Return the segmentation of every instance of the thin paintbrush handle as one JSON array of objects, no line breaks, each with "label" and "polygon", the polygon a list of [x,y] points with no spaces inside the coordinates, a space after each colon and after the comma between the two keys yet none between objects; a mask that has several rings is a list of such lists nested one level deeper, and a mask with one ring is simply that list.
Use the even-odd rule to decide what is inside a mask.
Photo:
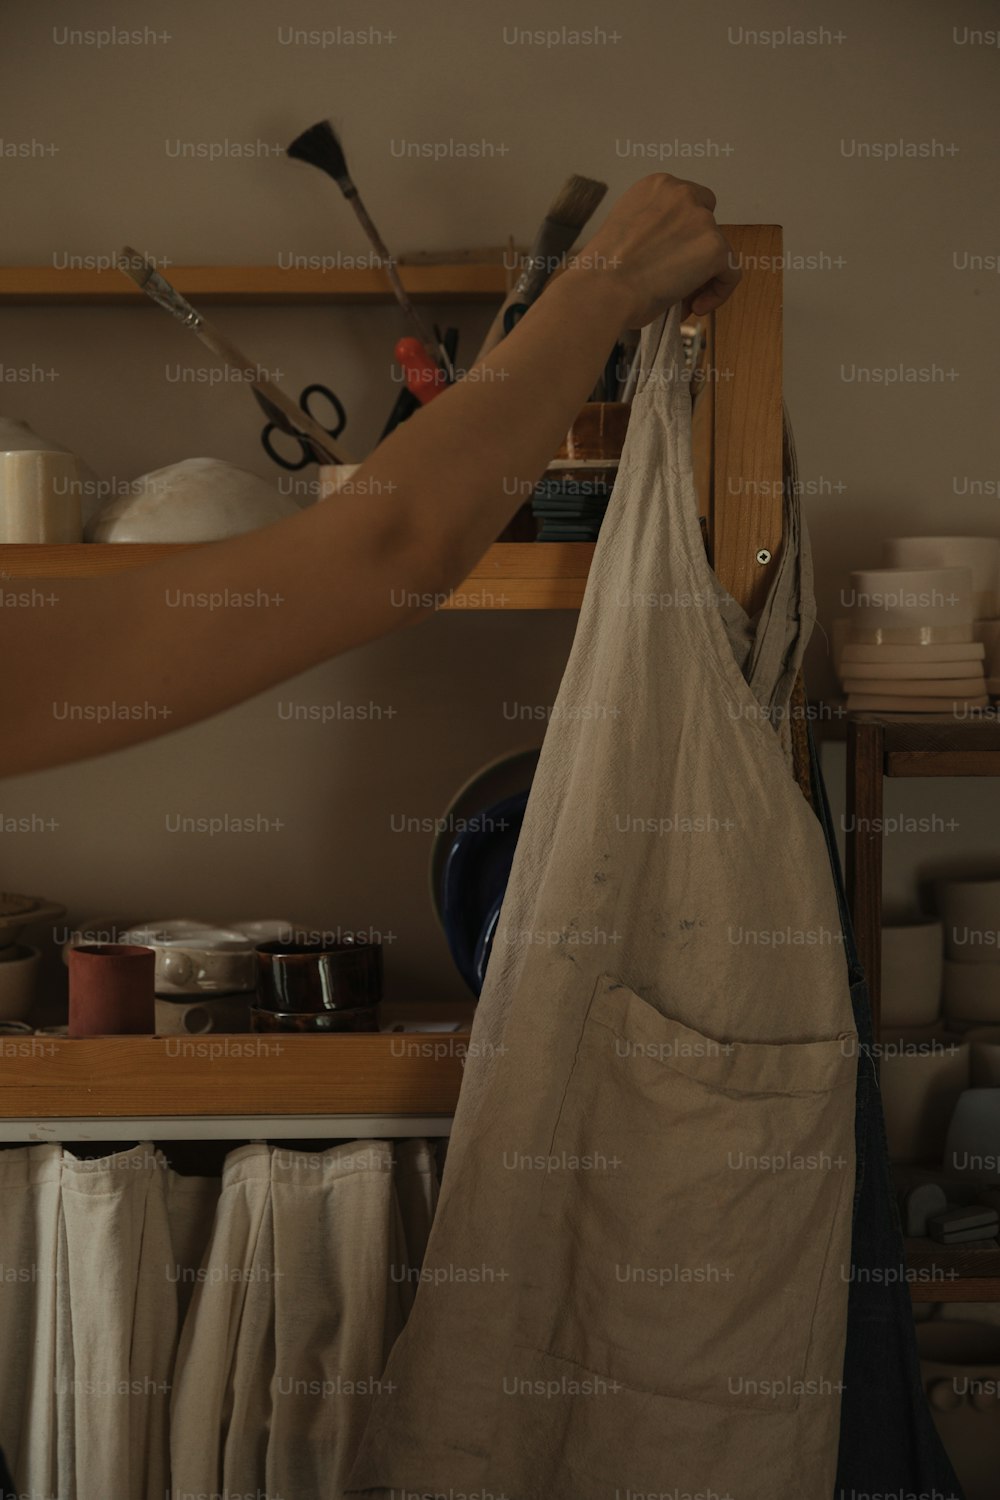
[{"label": "thin paintbrush handle", "polygon": [[309,435],[322,452],[333,462],[349,462],[347,458],[338,452],[328,432],[317,424],[306,411],[294,405],[281,389],[262,374],[259,366],[250,361],[246,355],[201,314],[146,260],[130,247],[125,246],[118,263],[119,268],[154,302],[168,312],[192,332],[219,358],[249,377],[249,384],[277,406],[296,429]]},{"label": "thin paintbrush handle", "polygon": [[250,376],[249,384],[264,395],[289,418],[295,428],[308,435],[317,446],[335,463],[353,462],[335,447],[331,434],[320,426],[307,412],[297,405],[274,383],[233,343],[216,327],[199,314],[199,322],[191,328],[201,342],[221,359]]},{"label": "thin paintbrush handle", "polygon": [[412,322],[426,351],[435,364],[451,370],[446,352],[434,337],[415,308],[399,276],[394,260],[370,217],[357,189],[344,193],[350,202],[369,240],[376,252],[388,277],[399,305]]}]

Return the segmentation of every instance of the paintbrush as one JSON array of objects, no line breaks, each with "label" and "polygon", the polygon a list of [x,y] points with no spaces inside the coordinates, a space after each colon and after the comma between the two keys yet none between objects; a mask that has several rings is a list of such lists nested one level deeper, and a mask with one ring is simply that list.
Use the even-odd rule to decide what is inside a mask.
[{"label": "paintbrush", "polygon": [[306,434],[328,463],[350,462],[335,446],[329,434],[265,375],[260,365],[253,362],[184,298],[154,266],[135,250],[126,245],[119,256],[118,268],[130,277],[152,300],[193,331],[200,341],[220,359],[238,371],[245,377],[261,407],[271,419],[275,420],[274,407],[292,424],[290,431]]},{"label": "paintbrush", "polygon": [[430,358],[447,372],[449,381],[454,380],[454,369],[443,343],[435,338],[416,310],[399,276],[396,265],[369,214],[348,169],[343,148],[329,121],[322,121],[300,134],[287,148],[286,155],[311,164],[331,177],[352,207],[388,278],[399,305],[410,320]]},{"label": "paintbrush", "polygon": [[496,316],[476,357],[476,363],[492,350],[504,335],[504,318],[508,307],[516,303],[531,304],[538,296],[549,278],[573,244],[607,191],[605,183],[574,174],[563,185],[547,211],[520,274]]}]

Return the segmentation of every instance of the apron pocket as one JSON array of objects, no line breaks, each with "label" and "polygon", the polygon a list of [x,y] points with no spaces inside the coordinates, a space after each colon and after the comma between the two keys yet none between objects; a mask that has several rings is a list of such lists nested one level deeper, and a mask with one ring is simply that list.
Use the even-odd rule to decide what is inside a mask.
[{"label": "apron pocket", "polygon": [[774,1411],[795,1409],[812,1388],[805,1378],[812,1326],[821,1294],[846,1297],[845,1268],[827,1263],[851,1202],[856,1044],[852,1033],[815,1043],[721,1043],[672,1020],[613,977],[604,974],[595,986],[546,1160],[529,1159],[545,1176],[539,1191],[539,1254],[526,1279],[519,1329],[521,1344],[588,1369],[626,1387],[676,1398]]}]

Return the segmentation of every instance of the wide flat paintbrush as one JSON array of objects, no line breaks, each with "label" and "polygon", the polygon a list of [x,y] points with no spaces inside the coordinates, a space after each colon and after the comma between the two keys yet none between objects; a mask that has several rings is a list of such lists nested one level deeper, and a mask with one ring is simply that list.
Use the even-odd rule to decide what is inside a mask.
[{"label": "wide flat paintbrush", "polygon": [[449,380],[454,379],[454,369],[443,343],[434,337],[416,310],[399,276],[394,258],[390,254],[367,210],[347,166],[344,150],[330,123],[322,121],[300,134],[287,148],[287,154],[294,159],[305,161],[330,176],[351,205],[389,280],[398,303],[412,323],[430,358],[448,373]]},{"label": "wide flat paintbrush", "polygon": [[520,274],[492,323],[474,362],[482,359],[504,337],[504,318],[509,307],[519,303],[530,305],[539,295],[547,281],[572,245],[606,193],[606,183],[573,174],[564,184],[548,209]]},{"label": "wide flat paintbrush", "polygon": [[268,402],[285,416],[292,425],[292,430],[304,432],[330,463],[350,462],[334,444],[330,434],[297,405],[247,356],[188,302],[148,260],[127,245],[122,250],[118,265],[152,300],[193,331],[200,341],[219,358],[242,373],[262,403]]}]

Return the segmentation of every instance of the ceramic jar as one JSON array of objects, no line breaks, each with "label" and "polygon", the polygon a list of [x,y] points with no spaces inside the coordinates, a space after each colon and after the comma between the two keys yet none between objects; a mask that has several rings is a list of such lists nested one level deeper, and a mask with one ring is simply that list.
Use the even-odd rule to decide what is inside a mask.
[{"label": "ceramic jar", "polygon": [[931,1036],[902,1033],[883,1041],[881,1045],[880,1079],[890,1156],[897,1162],[936,1164],[941,1162],[951,1116],[962,1093],[970,1085],[970,1044],[943,1035]]},{"label": "ceramic jar", "polygon": [[128,1034],[153,1034],[155,1027],[155,954],[151,948],[122,944],[94,944],[72,948],[68,955],[69,985],[69,1037]]}]

